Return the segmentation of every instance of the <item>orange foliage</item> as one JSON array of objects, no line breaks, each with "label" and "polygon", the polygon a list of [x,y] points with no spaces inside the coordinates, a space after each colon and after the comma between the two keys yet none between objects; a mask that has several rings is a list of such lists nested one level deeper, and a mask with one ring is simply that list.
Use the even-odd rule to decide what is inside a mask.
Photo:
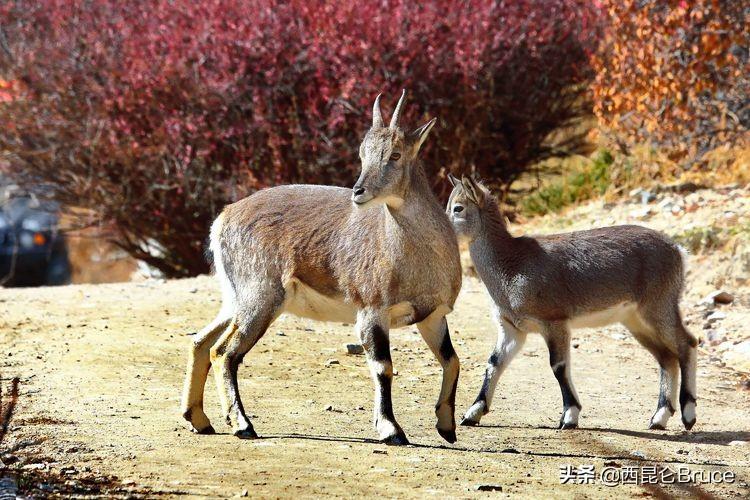
[{"label": "orange foliage", "polygon": [[609,21],[602,49],[593,61],[598,73],[593,89],[595,104],[594,111],[607,131],[622,146],[648,142],[664,147],[676,158],[698,159],[707,151],[727,142],[739,143],[747,140],[750,126],[750,108],[747,97],[750,93],[750,30],[750,10],[743,1],[699,0],[670,0],[645,2],[641,0],[601,0],[602,8]]}]

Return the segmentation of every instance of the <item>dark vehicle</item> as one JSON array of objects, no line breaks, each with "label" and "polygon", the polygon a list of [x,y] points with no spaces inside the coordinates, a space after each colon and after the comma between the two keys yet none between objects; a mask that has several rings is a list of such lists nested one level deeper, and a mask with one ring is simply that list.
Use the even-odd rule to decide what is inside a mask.
[{"label": "dark vehicle", "polygon": [[65,239],[58,229],[58,220],[56,207],[52,204],[39,201],[34,196],[23,196],[6,197],[0,206],[0,286],[11,287],[53,285],[62,285],[70,282],[71,271]]}]

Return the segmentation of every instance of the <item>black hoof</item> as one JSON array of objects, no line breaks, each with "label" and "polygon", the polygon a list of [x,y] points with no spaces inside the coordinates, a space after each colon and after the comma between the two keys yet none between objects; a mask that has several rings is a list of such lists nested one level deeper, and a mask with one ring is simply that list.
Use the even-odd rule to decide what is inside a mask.
[{"label": "black hoof", "polygon": [[216,432],[212,425],[210,425],[206,427],[200,430],[198,430],[194,431],[198,434],[203,435],[212,435],[216,433]]},{"label": "black hoof", "polygon": [[666,427],[660,423],[651,422],[649,426],[649,429],[652,430],[666,430]]},{"label": "black hoof", "polygon": [[687,421],[684,419],[682,419],[683,424],[686,430],[690,431],[692,429],[696,422],[696,419],[690,420],[692,421]]},{"label": "black hoof", "polygon": [[455,430],[445,430],[437,429],[439,435],[449,443],[454,444],[457,440],[456,434]]},{"label": "black hoof", "polygon": [[240,430],[234,432],[235,436],[241,439],[257,439],[258,437],[257,433],[256,433],[252,427],[249,428]]},{"label": "black hoof", "polygon": [[479,424],[479,422],[475,420],[468,418],[464,417],[460,422],[461,427],[462,426],[468,426],[472,427],[480,425]]},{"label": "black hoof", "polygon": [[400,446],[404,446],[410,444],[408,440],[403,432],[393,435],[381,440],[381,442],[387,445]]}]

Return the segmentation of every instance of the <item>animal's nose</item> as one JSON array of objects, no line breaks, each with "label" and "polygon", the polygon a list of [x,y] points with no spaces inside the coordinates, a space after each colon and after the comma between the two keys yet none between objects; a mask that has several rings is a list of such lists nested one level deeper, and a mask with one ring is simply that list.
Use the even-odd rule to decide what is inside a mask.
[{"label": "animal's nose", "polygon": [[453,208],[453,212],[455,213],[459,213],[464,210],[464,207],[460,205],[455,205]]},{"label": "animal's nose", "polygon": [[353,188],[353,192],[354,196],[358,196],[364,194],[366,190],[365,188],[358,185],[355,185]]}]

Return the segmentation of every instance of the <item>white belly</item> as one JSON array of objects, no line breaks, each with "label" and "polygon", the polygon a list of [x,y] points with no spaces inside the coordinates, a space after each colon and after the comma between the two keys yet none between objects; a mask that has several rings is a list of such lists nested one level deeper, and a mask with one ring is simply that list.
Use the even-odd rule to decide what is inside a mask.
[{"label": "white belly", "polygon": [[571,329],[584,328],[590,328],[601,327],[615,323],[619,323],[632,317],[636,312],[637,307],[635,303],[629,302],[625,302],[603,310],[592,312],[575,317],[569,320],[568,324]]},{"label": "white belly", "polygon": [[[353,304],[341,298],[332,298],[321,294],[307,285],[296,279],[292,279],[285,288],[286,298],[283,307],[283,311],[302,317],[320,321],[347,323],[356,323],[357,307]],[[389,308],[390,326],[396,328],[409,324],[413,321],[414,309],[408,302],[403,302]]]}]

